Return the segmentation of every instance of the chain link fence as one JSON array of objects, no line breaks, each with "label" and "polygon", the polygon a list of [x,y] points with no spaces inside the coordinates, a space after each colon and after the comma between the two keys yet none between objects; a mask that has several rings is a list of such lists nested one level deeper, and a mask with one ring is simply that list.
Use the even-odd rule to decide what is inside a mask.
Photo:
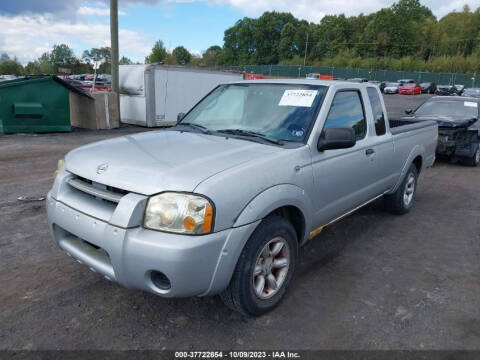
[{"label": "chain link fence", "polygon": [[438,85],[449,85],[460,84],[466,87],[480,87],[480,77],[475,74],[446,73],[428,72],[416,72],[370,69],[336,67],[314,66],[294,66],[272,65],[248,65],[244,66],[234,66],[222,67],[226,70],[260,74],[271,77],[280,77],[303,78],[309,73],[319,73],[323,75],[330,75],[336,78],[344,79],[353,78],[366,78],[370,80],[385,81],[396,81],[400,79],[413,79],[418,82],[432,82]]}]

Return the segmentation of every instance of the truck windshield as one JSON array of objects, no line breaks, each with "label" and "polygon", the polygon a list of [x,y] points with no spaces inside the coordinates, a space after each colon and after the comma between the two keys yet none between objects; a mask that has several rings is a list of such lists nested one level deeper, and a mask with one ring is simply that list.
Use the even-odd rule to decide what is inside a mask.
[{"label": "truck windshield", "polygon": [[318,85],[272,84],[232,84],[219,86],[192,109],[181,121],[178,125],[187,124],[201,127],[206,131],[216,132],[217,131],[238,134],[249,132],[259,134],[269,138],[282,141],[303,142],[309,129],[325,91],[327,87]]},{"label": "truck windshield", "polygon": [[455,116],[475,118],[478,117],[478,103],[470,101],[430,101],[432,102],[427,102],[422,105],[416,110],[415,115],[420,116]]}]

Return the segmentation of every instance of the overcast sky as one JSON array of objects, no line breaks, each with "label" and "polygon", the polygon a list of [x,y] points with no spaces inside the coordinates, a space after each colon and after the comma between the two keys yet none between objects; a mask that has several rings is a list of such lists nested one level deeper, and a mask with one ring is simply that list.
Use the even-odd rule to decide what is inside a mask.
[{"label": "overcast sky", "polygon": [[[199,54],[211,45],[223,45],[223,31],[244,16],[255,17],[272,10],[290,12],[298,18],[318,22],[325,14],[337,14],[356,15],[362,12],[367,14],[392,5],[394,1],[385,0],[228,0],[119,0],[120,12],[119,22],[120,30],[120,54],[142,62],[157,39],[162,39],[168,49],[182,44],[193,53]],[[12,56],[17,56],[22,63],[38,58],[43,52],[50,51],[53,44],[66,43],[80,56],[83,50],[94,47],[109,46],[109,0],[0,0],[0,53],[7,53]],[[438,18],[453,10],[461,11],[466,3],[473,9],[480,7],[480,0],[422,0],[423,4],[428,6]]]}]

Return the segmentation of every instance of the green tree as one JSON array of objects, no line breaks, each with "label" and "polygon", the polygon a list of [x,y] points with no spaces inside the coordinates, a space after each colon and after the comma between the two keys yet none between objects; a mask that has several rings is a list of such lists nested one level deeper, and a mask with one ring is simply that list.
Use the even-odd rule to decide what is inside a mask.
[{"label": "green tree", "polygon": [[51,58],[50,53],[46,52],[47,53],[43,53],[38,59],[37,62],[39,66],[40,74],[52,74],[56,73],[55,65],[51,63]]},{"label": "green tree", "polygon": [[281,13],[273,11],[275,12],[266,12],[257,19],[253,30],[254,36],[254,45],[255,51],[252,57],[255,63],[260,64],[271,64],[278,63],[279,59],[279,45],[283,28],[287,23],[291,23],[294,27],[298,25],[298,20],[289,13]]},{"label": "green tree", "polygon": [[181,46],[177,46],[172,52],[173,57],[174,57],[178,64],[182,64],[183,65],[188,64],[191,60],[192,56],[185,47]]},{"label": "green tree", "polygon": [[223,60],[225,64],[242,64],[242,65],[254,63],[253,55],[256,50],[253,37],[256,20],[246,17],[237,21],[234,26],[225,30],[224,35],[224,53]]},{"label": "green tree", "polygon": [[3,75],[22,75],[23,73],[23,67],[18,61],[16,57],[15,56],[12,60],[8,55],[9,54],[3,53],[5,54],[0,55],[0,74]]},{"label": "green tree", "polygon": [[279,45],[279,57],[282,59],[290,59],[297,55],[298,55],[298,46],[295,41],[296,29],[294,25],[290,23],[286,23],[282,30]]},{"label": "green tree", "polygon": [[209,66],[216,66],[220,64],[222,60],[223,52],[222,48],[217,45],[213,45],[215,46],[210,46],[202,55],[202,61],[204,65]]},{"label": "green tree", "polygon": [[89,50],[85,50],[82,55],[82,59],[88,64],[92,66],[94,61],[99,61],[103,59],[106,61],[101,64],[97,72],[100,73],[111,73],[111,47],[103,47],[101,48],[93,48]]},{"label": "green tree", "polygon": [[167,57],[167,52],[162,41],[158,40],[154,45],[150,54],[145,59],[145,63],[159,63],[165,61]]},{"label": "green tree", "polygon": [[25,74],[33,74],[31,75],[41,74],[41,70],[38,61],[29,61],[25,68],[24,67]]},{"label": "green tree", "polygon": [[58,72],[58,67],[70,68],[75,61],[75,56],[73,52],[68,45],[64,44],[60,44],[58,45],[54,45],[52,50],[49,56],[49,62],[52,67],[54,67],[54,72]]},{"label": "green tree", "polygon": [[122,65],[129,65],[134,63],[127,57],[123,56],[122,56],[119,61],[119,64]]}]

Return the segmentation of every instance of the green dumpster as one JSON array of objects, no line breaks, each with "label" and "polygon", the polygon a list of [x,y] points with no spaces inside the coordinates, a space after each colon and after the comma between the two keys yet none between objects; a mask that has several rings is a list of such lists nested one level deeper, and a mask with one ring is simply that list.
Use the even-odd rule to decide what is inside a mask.
[{"label": "green dumpster", "polygon": [[27,132],[66,132],[71,130],[70,121],[70,113],[69,92],[73,91],[78,94],[89,97],[91,96],[82,91],[71,86],[61,79],[55,76],[44,76],[34,77],[20,78],[0,83],[0,132],[6,133]]}]

